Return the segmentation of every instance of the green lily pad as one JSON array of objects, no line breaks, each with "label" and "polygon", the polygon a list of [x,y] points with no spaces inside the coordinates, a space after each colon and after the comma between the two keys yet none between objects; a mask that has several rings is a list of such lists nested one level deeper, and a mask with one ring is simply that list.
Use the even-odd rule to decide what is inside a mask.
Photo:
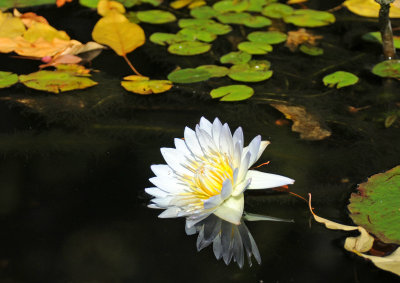
[{"label": "green lily pad", "polygon": [[18,75],[14,74],[15,73],[0,71],[0,88],[5,88],[13,85],[18,82]]},{"label": "green lily pad", "polygon": [[97,83],[89,78],[85,76],[86,77],[75,75],[68,71],[47,71],[43,70],[26,75],[19,75],[19,81],[29,88],[56,93],[79,89],[84,89],[96,85]]},{"label": "green lily pad", "polygon": [[253,16],[249,18],[244,20],[243,23],[246,26],[252,28],[259,28],[271,25],[272,24],[271,20],[265,17],[261,16]]},{"label": "green lily pad", "polygon": [[211,48],[211,44],[201,42],[193,41],[185,41],[183,42],[175,43],[169,46],[168,51],[169,52],[173,54],[187,56],[196,55],[208,52]]},{"label": "green lily pad", "polygon": [[245,41],[247,42],[242,42],[239,44],[238,45],[238,49],[242,51],[246,52],[250,54],[256,55],[267,54],[267,53],[272,51],[273,49],[273,47],[269,44],[261,42],[255,42]]},{"label": "green lily pad", "polygon": [[283,18],[292,14],[294,10],[291,6],[279,3],[273,3],[267,6],[262,10],[262,14],[266,16],[271,18],[278,19]]},{"label": "green lily pad", "polygon": [[[382,44],[382,40],[381,33],[379,32],[369,32],[371,33],[364,34],[362,37],[362,39],[366,41],[378,43]],[[400,36],[393,36],[394,47],[397,49],[400,49]]]},{"label": "green lily pad", "polygon": [[53,4],[56,2],[53,0],[3,0],[1,1],[0,2],[0,9],[7,9],[13,7],[15,8],[20,7],[30,7],[40,5],[49,4]]},{"label": "green lily pad", "polygon": [[287,37],[288,36],[284,33],[277,31],[269,31],[265,32],[261,31],[257,31],[251,33],[247,36],[248,40],[254,42],[259,42],[269,44],[278,44],[286,41]]},{"label": "green lily pad", "polygon": [[348,207],[350,212],[350,216],[355,223],[363,227],[369,232],[385,243],[391,243],[400,244],[400,213],[399,209],[400,191],[400,165],[388,171],[371,176],[367,182],[361,184],[357,187],[358,192],[351,195]]},{"label": "green lily pad", "polygon": [[373,67],[372,72],[373,73],[378,76],[383,77],[393,78],[400,79],[400,60],[389,60],[379,63]]},{"label": "green lily pad", "polygon": [[273,72],[269,70],[270,62],[265,60],[252,60],[247,63],[234,65],[232,66],[228,75],[232,79],[237,81],[248,82],[258,82],[263,81],[268,79],[272,76]]},{"label": "green lily pad", "polygon": [[148,10],[144,11],[138,11],[136,15],[138,19],[142,22],[154,24],[162,24],[176,21],[176,19],[175,15],[169,12],[160,10]]},{"label": "green lily pad", "polygon": [[211,77],[222,77],[226,76],[229,72],[229,69],[223,66],[211,65],[202,65],[196,68],[197,69],[204,70],[208,71]]},{"label": "green lily pad", "polygon": [[188,69],[183,69],[171,72],[168,76],[168,80],[169,80],[175,83],[193,83],[207,80],[212,77],[211,76],[211,75],[207,70],[203,69],[199,69],[187,68]]},{"label": "green lily pad", "polygon": [[214,89],[210,92],[211,97],[214,98],[221,98],[220,101],[238,101],[245,100],[249,98],[254,95],[254,91],[251,87],[244,85],[228,85],[230,86],[225,86]]},{"label": "green lily pad", "polygon": [[349,72],[342,71],[338,71],[324,77],[323,80],[324,85],[330,87],[334,87],[336,84],[336,88],[340,88],[356,84],[359,80],[359,78],[355,75]]},{"label": "green lily pad", "polygon": [[190,15],[195,18],[200,19],[209,19],[215,17],[219,15],[219,12],[213,9],[212,7],[208,6],[203,6],[192,9],[190,12]]},{"label": "green lily pad", "polygon": [[167,80],[138,80],[136,81],[122,81],[121,84],[126,90],[135,93],[143,95],[146,95],[156,93],[162,93],[167,91],[173,87],[172,82]]},{"label": "green lily pad", "polygon": [[251,14],[243,12],[239,13],[227,13],[218,15],[217,18],[221,23],[228,24],[243,24],[244,22],[244,21],[248,20],[253,17],[252,16]]},{"label": "green lily pad", "polygon": [[252,12],[261,12],[263,9],[263,7],[274,2],[277,2],[277,0],[249,0],[249,6],[247,9],[247,11]]},{"label": "green lily pad", "polygon": [[186,41],[182,37],[175,34],[165,33],[155,32],[157,33],[153,33],[150,37],[149,40],[154,43],[157,44],[164,46],[168,44],[168,45],[173,44],[179,42]]},{"label": "green lily pad", "polygon": [[331,24],[335,22],[335,16],[328,12],[314,10],[308,9],[300,9],[294,11],[291,15],[284,17],[284,21],[301,27],[318,27],[327,25]]},{"label": "green lily pad", "polygon": [[247,1],[240,1],[230,0],[226,0],[224,1],[220,1],[216,2],[213,6],[213,9],[221,13],[232,12],[240,12],[244,11],[248,8],[249,4]]},{"label": "green lily pad", "polygon": [[198,40],[206,42],[210,42],[214,41],[217,37],[218,36],[201,28],[203,27],[199,27],[193,26],[191,27],[185,28],[180,30],[177,34],[177,36],[183,37],[187,41],[194,41]]},{"label": "green lily pad", "polygon": [[[135,0],[114,0],[118,2],[119,2],[125,6],[125,7],[130,8],[136,5],[140,4],[140,2],[144,2],[145,1]],[[79,0],[79,3],[83,6],[89,7],[92,8],[96,8],[100,0]],[[53,3],[54,5],[54,1],[52,1]],[[20,2],[20,1],[21,0],[17,1]],[[27,0],[29,1],[31,0]]]},{"label": "green lily pad", "polygon": [[308,55],[312,56],[316,56],[323,55],[324,52],[323,49],[318,47],[305,44],[302,44],[299,48],[300,51]]},{"label": "green lily pad", "polygon": [[246,63],[250,61],[252,57],[252,55],[246,52],[240,51],[236,51],[238,52],[231,52],[222,56],[220,59],[220,62],[224,64],[230,63],[233,64],[237,64]]},{"label": "green lily pad", "polygon": [[217,35],[223,35],[228,33],[233,29],[228,25],[226,25],[218,23],[213,20],[207,19],[180,19],[178,23],[179,27],[184,28],[194,27],[197,28],[201,28],[201,29]]},{"label": "green lily pad", "polygon": [[129,11],[131,12],[126,13],[125,15],[128,20],[133,23],[139,24],[140,22],[139,18],[137,16],[137,12]]}]

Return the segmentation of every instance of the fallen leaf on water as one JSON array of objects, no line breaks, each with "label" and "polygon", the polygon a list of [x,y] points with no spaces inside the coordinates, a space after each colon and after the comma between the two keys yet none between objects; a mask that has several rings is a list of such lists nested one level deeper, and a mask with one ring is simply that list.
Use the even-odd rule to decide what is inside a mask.
[{"label": "fallen leaf on water", "polygon": [[21,36],[25,31],[25,27],[21,19],[12,16],[11,13],[2,13],[0,10],[0,38],[6,37],[7,38],[15,38],[13,37]]},{"label": "fallen leaf on water", "polygon": [[139,94],[146,95],[154,93],[162,93],[167,91],[172,88],[173,85],[171,81],[167,80],[151,80],[147,77],[132,75],[134,76],[130,76],[123,78],[128,81],[122,81],[121,84],[127,91],[133,92]]},{"label": "fallen leaf on water", "polygon": [[[378,17],[380,6],[375,0],[347,0],[342,4],[346,7],[353,13],[354,13],[360,16],[367,17]],[[396,0],[395,2],[391,4],[390,14],[389,14],[391,18],[399,18],[400,16],[400,10],[399,5],[400,1]]]},{"label": "fallen leaf on water", "polygon": [[14,74],[15,73],[0,71],[0,89],[3,88],[9,87],[18,82],[18,75]]},{"label": "fallen leaf on water", "polygon": [[125,9],[124,5],[120,3],[115,1],[101,0],[100,0],[97,6],[97,11],[99,15],[105,16],[110,12],[112,11],[115,12],[122,14],[124,14],[126,10]]},{"label": "fallen leaf on water", "polygon": [[61,7],[62,6],[66,4],[64,3],[71,2],[73,1],[71,0],[57,0],[56,3],[57,7]]},{"label": "fallen leaf on water", "polygon": [[40,71],[36,72],[26,75],[19,75],[19,81],[29,88],[56,93],[73,90],[87,88],[96,85],[97,83],[86,76],[90,76],[87,74],[77,74],[80,70],[79,68],[75,70],[71,69],[71,67],[67,67],[63,70],[60,66],[57,71]]},{"label": "fallen leaf on water", "polygon": [[285,46],[289,48],[292,52],[296,51],[299,45],[306,43],[311,46],[315,46],[317,44],[317,40],[322,39],[323,37],[319,35],[314,35],[303,28],[298,29],[300,30],[294,31],[289,31]]},{"label": "fallen leaf on water", "polygon": [[30,42],[21,37],[15,39],[17,45],[13,51],[22,56],[36,57],[41,58],[47,56],[53,56],[64,51],[66,49],[74,45],[81,45],[81,43],[77,41],[73,40],[69,41],[70,40],[63,40],[55,38],[51,41],[47,41],[42,38],[40,38],[34,42]]},{"label": "fallen leaf on water", "polygon": [[26,40],[30,42],[34,42],[39,39],[41,38],[49,42],[56,38],[67,41],[71,39],[70,38],[65,31],[60,31],[47,24],[46,24],[39,22],[35,22],[24,32],[23,37]]},{"label": "fallen leaf on water", "polygon": [[43,68],[51,66],[56,66],[60,64],[77,64],[81,62],[82,60],[83,59],[79,57],[74,55],[68,54],[64,55],[61,55],[56,57],[49,62],[41,65],[38,67]]},{"label": "fallen leaf on water", "polygon": [[11,52],[16,48],[17,44],[14,39],[13,39],[6,37],[0,37],[0,52],[3,53],[7,53]]},{"label": "fallen leaf on water", "polygon": [[43,17],[36,14],[37,13],[29,12],[21,14],[17,9],[14,9],[13,11],[14,17],[20,18],[21,20],[27,28],[28,28],[37,22],[45,24],[49,24],[47,20]]},{"label": "fallen leaf on water", "polygon": [[292,131],[300,133],[300,138],[307,140],[321,140],[330,137],[331,133],[330,129],[325,126],[323,122],[314,115],[308,112],[304,106],[296,106],[274,103],[269,104],[284,114],[286,118],[293,121]]},{"label": "fallen leaf on water", "polygon": [[360,235],[356,237],[350,237],[346,238],[344,248],[348,251],[352,252],[362,257],[370,260],[379,268],[393,273],[400,276],[400,248],[398,248],[391,254],[387,256],[379,257],[381,256],[366,255],[365,253],[371,250],[373,246],[374,239],[363,227],[359,226],[351,226],[340,224],[318,216],[314,213],[311,204],[311,194],[309,194],[309,207],[311,212],[313,216],[316,221],[325,225],[329,229],[337,230],[350,231],[358,230],[360,233]]}]

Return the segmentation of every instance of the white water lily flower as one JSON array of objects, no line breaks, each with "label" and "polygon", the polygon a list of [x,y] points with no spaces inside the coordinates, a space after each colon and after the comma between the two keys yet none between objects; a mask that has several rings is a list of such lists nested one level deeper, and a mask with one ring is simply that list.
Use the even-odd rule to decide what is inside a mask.
[{"label": "white water lily flower", "polygon": [[247,189],[264,189],[277,187],[289,184],[293,184],[294,180],[283,176],[258,171],[249,169],[259,158],[269,143],[268,141],[261,141],[261,136],[256,136],[246,148],[244,145],[243,128],[239,127],[232,136],[229,126],[221,123],[217,117],[213,123],[202,117],[194,131],[186,127],[184,133],[184,139],[175,139],[175,148],[161,148],[161,152],[168,165],[152,165],[151,169],[157,177],[150,178],[150,182],[156,187],[146,188],[146,192],[154,197],[149,207],[154,208],[167,209],[158,216],[162,218],[186,217],[186,227],[191,227],[211,214],[215,215],[233,224],[239,225],[243,213],[244,203],[243,192]]}]

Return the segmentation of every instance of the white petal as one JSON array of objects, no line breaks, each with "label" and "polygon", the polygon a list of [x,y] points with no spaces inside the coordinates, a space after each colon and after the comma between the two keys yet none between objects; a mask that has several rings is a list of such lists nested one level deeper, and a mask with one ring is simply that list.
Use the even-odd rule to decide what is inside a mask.
[{"label": "white petal", "polygon": [[193,227],[196,224],[206,218],[212,213],[210,212],[209,212],[195,216],[191,216],[187,218],[186,219],[186,227],[189,228]]},{"label": "white petal", "polygon": [[187,174],[191,174],[191,171],[187,169],[183,166],[187,161],[185,157],[181,152],[176,149],[172,148],[161,148],[160,150],[164,158],[167,163],[176,173],[180,175]]},{"label": "white petal", "polygon": [[266,173],[258,171],[252,170],[248,170],[246,178],[251,178],[251,182],[249,188],[247,189],[262,189],[273,188],[290,184],[294,184],[294,180],[286,177],[274,174]]},{"label": "white petal", "polygon": [[205,154],[209,154],[214,152],[218,152],[218,150],[214,143],[213,139],[212,138],[207,132],[203,130],[198,126],[196,126],[196,133],[199,143]]},{"label": "white petal", "polygon": [[172,199],[172,197],[171,197],[167,196],[169,197],[159,198],[153,198],[151,201],[159,207],[163,208],[167,208],[169,206],[170,202]]},{"label": "white petal", "polygon": [[219,139],[219,148],[221,153],[224,153],[231,157],[233,156],[233,142],[231,133],[229,128],[227,124],[223,124],[225,125],[222,127]]},{"label": "white petal", "polygon": [[151,188],[147,188],[145,189],[146,193],[151,195],[155,197],[162,198],[166,197],[167,195],[168,197],[168,193],[159,189],[160,188],[152,187]]},{"label": "white petal", "polygon": [[178,217],[178,212],[179,214],[180,209],[176,207],[171,207],[167,209],[166,210],[157,216],[160,218],[173,218]]},{"label": "white petal", "polygon": [[244,192],[247,189],[251,182],[251,179],[247,179],[249,180],[245,180],[240,183],[236,185],[232,193],[232,196],[237,196]]},{"label": "white petal", "polygon": [[227,179],[223,182],[221,192],[221,198],[224,200],[228,198],[231,194],[233,189],[231,181],[228,179]]},{"label": "white petal", "polygon": [[241,127],[238,127],[234,133],[233,136],[233,142],[235,145],[238,141],[239,142],[243,145],[244,144],[244,140],[243,131]]},{"label": "white petal", "polygon": [[187,127],[186,126],[184,133],[185,142],[187,146],[192,153],[197,156],[203,156],[203,152],[201,148],[195,132],[191,129]]},{"label": "white petal", "polygon": [[152,203],[147,206],[148,208],[157,209],[165,209],[165,208],[157,206],[157,205]]},{"label": "white petal", "polygon": [[235,143],[233,155],[233,162],[234,167],[236,167],[240,166],[242,155],[243,150],[243,146],[240,141],[239,141]]},{"label": "white petal", "polygon": [[243,212],[244,202],[244,198],[243,194],[240,194],[240,195],[236,197],[231,196],[233,197],[228,198],[225,202],[214,211],[214,214],[224,220],[236,225],[240,225],[240,220],[242,216]]},{"label": "white petal", "polygon": [[265,149],[270,143],[269,141],[261,141],[260,147],[259,150],[256,161],[260,158]]},{"label": "white petal", "polygon": [[204,203],[204,209],[211,209],[215,208],[220,205],[223,200],[221,197],[220,193],[219,195],[214,196],[209,198],[205,200],[204,199],[203,205]]},{"label": "white petal", "polygon": [[163,164],[161,165],[151,165],[151,169],[156,176],[165,176],[170,177],[174,176],[174,173],[170,166]]},{"label": "white petal", "polygon": [[212,128],[212,136],[216,145],[219,145],[219,140],[222,127],[222,124],[218,118],[216,118],[213,123]]},{"label": "white petal", "polygon": [[204,117],[201,117],[200,122],[199,124],[201,129],[206,131],[211,137],[212,134],[212,126],[211,122]]},{"label": "white petal", "polygon": [[177,181],[171,178],[165,177],[153,177],[148,180],[152,183],[157,187],[162,190],[169,193],[176,194],[180,193],[186,190],[187,188],[185,185],[177,183]]},{"label": "white petal", "polygon": [[239,170],[237,182],[240,182],[244,180],[246,176],[248,169],[249,166],[248,166],[251,156],[251,155],[248,151],[247,153],[243,158],[239,167]]},{"label": "white petal", "polygon": [[184,155],[187,157],[191,156],[192,154],[189,149],[188,149],[184,140],[182,139],[175,138],[174,141],[175,146],[177,150],[178,150]]},{"label": "white petal", "polygon": [[248,167],[249,168],[254,164],[257,159],[258,154],[259,152],[261,141],[261,137],[262,136],[258,135],[251,141],[248,147],[248,153],[249,151],[251,155]]}]

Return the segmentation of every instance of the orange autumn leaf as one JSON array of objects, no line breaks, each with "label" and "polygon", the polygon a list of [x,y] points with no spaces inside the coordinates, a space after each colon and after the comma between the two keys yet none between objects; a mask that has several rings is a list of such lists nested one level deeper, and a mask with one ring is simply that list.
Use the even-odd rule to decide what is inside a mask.
[{"label": "orange autumn leaf", "polygon": [[61,7],[62,6],[66,3],[68,2],[72,2],[72,0],[57,0],[56,3],[57,7]]},{"label": "orange autumn leaf", "polygon": [[0,10],[0,37],[4,37],[13,38],[22,35],[25,31],[25,27],[22,21],[18,18],[13,17],[10,13],[2,13]]},{"label": "orange autumn leaf", "polygon": [[13,39],[6,37],[0,37],[0,53],[7,53],[11,52],[15,49],[17,45],[14,39]]},{"label": "orange autumn leaf", "polygon": [[82,44],[77,41],[73,40],[67,41],[69,40],[64,40],[55,38],[51,41],[47,41],[42,38],[40,38],[33,42],[30,42],[21,37],[16,39],[17,46],[14,51],[18,54],[22,56],[26,56],[35,57],[41,58],[47,56],[54,56],[59,53],[63,52],[66,49],[74,45]]},{"label": "orange autumn leaf", "polygon": [[297,48],[298,46],[304,43],[306,43],[312,46],[314,46],[317,44],[317,40],[322,39],[323,37],[319,35],[314,35],[303,28],[298,29],[300,30],[294,31],[289,31],[288,34],[287,40],[285,46],[288,47],[293,53]]},{"label": "orange autumn leaf", "polygon": [[49,24],[47,20],[43,17],[36,14],[37,13],[29,12],[21,14],[17,9],[14,9],[13,13],[14,17],[21,19],[21,20],[26,27],[28,28],[37,22],[45,24]]}]

